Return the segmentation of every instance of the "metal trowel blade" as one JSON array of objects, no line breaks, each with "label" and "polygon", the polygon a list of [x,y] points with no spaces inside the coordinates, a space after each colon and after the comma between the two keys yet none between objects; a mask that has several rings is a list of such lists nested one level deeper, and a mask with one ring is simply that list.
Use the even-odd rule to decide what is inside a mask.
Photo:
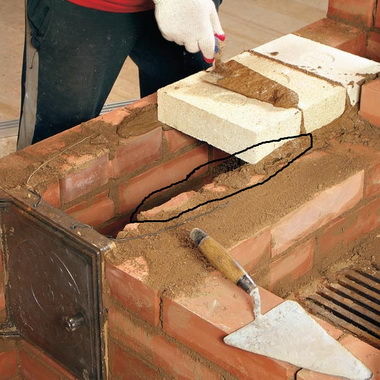
[{"label": "metal trowel blade", "polygon": [[339,376],[354,380],[371,380],[372,374],[370,370],[344,347],[327,333],[296,301],[284,301],[283,303],[257,318],[251,323],[224,338],[226,344],[251,352],[287,362],[299,367],[335,376]]},{"label": "metal trowel blade", "polygon": [[223,78],[223,76],[212,71],[208,72],[205,73],[205,74],[201,76],[201,79],[206,82],[216,85],[217,85],[219,80]]}]

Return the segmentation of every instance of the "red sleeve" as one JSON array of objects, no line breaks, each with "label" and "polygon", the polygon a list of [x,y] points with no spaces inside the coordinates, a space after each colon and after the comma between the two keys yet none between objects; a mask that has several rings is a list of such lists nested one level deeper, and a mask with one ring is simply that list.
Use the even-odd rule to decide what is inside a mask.
[{"label": "red sleeve", "polygon": [[103,11],[121,13],[129,13],[140,12],[149,10],[154,9],[154,5],[153,0],[67,0],[77,5],[85,7]]}]

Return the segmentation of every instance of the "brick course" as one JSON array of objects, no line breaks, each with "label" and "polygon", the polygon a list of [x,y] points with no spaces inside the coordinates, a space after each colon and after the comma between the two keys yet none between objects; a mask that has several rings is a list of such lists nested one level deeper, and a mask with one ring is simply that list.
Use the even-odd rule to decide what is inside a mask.
[{"label": "brick course", "polygon": [[[165,187],[179,181],[184,180],[191,171],[197,167],[208,162],[208,145],[202,145],[176,158],[151,169],[136,177],[127,183],[122,183],[119,188],[120,212],[133,211],[138,206],[143,199],[154,191]],[[192,179],[204,174],[207,170],[207,166],[195,172],[191,179]]]},{"label": "brick course", "polygon": [[[108,155],[104,155],[100,157],[93,159],[93,157],[88,157],[89,166],[82,168],[82,170],[72,174],[67,175],[66,177],[60,180],[61,194],[63,202],[68,203],[87,193],[97,189],[108,182],[109,176],[109,166]],[[87,158],[86,160],[85,159],[87,165]]]},{"label": "brick course", "polygon": [[17,374],[17,352],[15,351],[7,351],[5,352],[0,352],[0,380],[7,380],[11,379],[16,378]]},{"label": "brick course", "polygon": [[363,197],[364,173],[362,170],[340,184],[328,189],[317,195],[311,200],[300,207],[285,217],[273,226],[272,233],[273,245],[272,254],[276,255],[283,252],[292,245],[307,235],[321,227],[334,219],[339,215],[347,211],[357,204]]},{"label": "brick course", "polygon": [[380,32],[376,31],[372,31],[368,33],[367,48],[366,54],[368,58],[378,62],[380,62]]},{"label": "brick course", "polygon": [[373,12],[375,8],[376,4],[376,0],[329,0],[328,11],[328,15],[331,17],[336,17],[343,20],[351,22],[360,26],[371,27],[373,24]]},{"label": "brick course", "polygon": [[182,379],[220,379],[220,375],[206,366],[184,351],[176,344],[168,340],[165,336],[154,331],[150,331],[146,329],[139,323],[134,323],[123,315],[121,311],[111,308],[109,311],[110,332],[112,336],[137,354],[148,357],[152,364],[175,378]]},{"label": "brick course", "polygon": [[158,296],[158,292],[144,283],[144,279],[147,277],[148,269],[145,261],[142,257],[140,261],[136,260],[130,260],[117,267],[109,263],[106,266],[106,274],[107,282],[110,288],[111,295],[117,299],[122,305],[153,325],[158,325],[159,321],[159,316],[160,300]]},{"label": "brick course", "polygon": [[163,135],[164,137],[167,145],[167,149],[168,153],[174,153],[179,151],[184,148],[195,144],[199,144],[199,141],[192,137],[178,131],[174,129],[164,130]]},{"label": "brick course", "polygon": [[[223,280],[217,286],[217,278],[212,278],[211,282],[213,287],[209,294],[193,298],[182,297],[174,300],[164,297],[164,317],[163,322],[164,330],[170,335],[184,343],[192,349],[221,367],[240,379],[268,380],[285,379],[293,378],[297,368],[284,362],[277,361],[228,346],[222,340],[227,334],[252,321],[252,310],[251,301],[246,294],[240,294],[234,298],[230,295],[239,292],[235,285]],[[263,313],[279,303],[281,299],[261,289],[263,298]],[[225,291],[224,287],[229,287],[229,291]],[[206,284],[205,289],[210,289]]]},{"label": "brick course", "polygon": [[109,198],[109,192],[105,190],[105,192],[98,194],[93,198],[89,200],[84,201],[70,208],[65,210],[66,213],[72,216],[79,221],[86,224],[96,227],[109,220],[115,216],[115,205],[113,201]]},{"label": "brick course", "polygon": [[369,170],[367,175],[366,184],[365,196],[370,198],[371,197],[380,195],[380,164],[379,164]]},{"label": "brick course", "polygon": [[356,212],[347,217],[341,217],[337,219],[337,221],[324,230],[322,235],[319,239],[320,254],[327,257],[330,251],[331,252],[339,245],[347,245],[375,230],[380,227],[380,199],[378,198],[355,211]]},{"label": "brick course", "polygon": [[230,252],[236,259],[248,272],[254,270],[259,264],[263,260],[269,259],[270,255],[271,245],[271,234],[270,228],[266,228],[254,236],[241,241],[231,248]]},{"label": "brick course", "polygon": [[110,367],[111,377],[117,377],[118,379],[127,380],[159,379],[163,379],[165,377],[160,376],[159,372],[155,369],[151,367],[129,351],[123,349],[118,345],[111,341],[110,348]]},{"label": "brick course", "polygon": [[162,129],[159,127],[144,134],[127,139],[124,144],[117,148],[114,154],[115,158],[111,162],[113,168],[113,172],[112,174],[114,178],[119,178],[125,174],[129,174],[134,171],[139,169],[146,165],[150,164],[162,157]]},{"label": "brick course", "polygon": [[315,245],[314,240],[309,240],[286,255],[272,263],[269,268],[269,289],[272,290],[280,281],[287,280],[288,282],[292,282],[305,274],[313,268],[314,253]]},{"label": "brick course", "polygon": [[45,353],[26,341],[21,341],[19,347],[21,375],[24,376],[23,379],[28,379],[32,380],[39,379],[46,379],[46,380],[59,378],[61,380],[75,380],[76,378],[59,364],[49,357]]},{"label": "brick course", "polygon": [[301,29],[293,33],[295,34],[315,41],[344,51],[353,54],[360,56],[365,57],[366,53],[367,34],[365,30],[351,25],[345,24],[329,18],[324,18]]},{"label": "brick course", "polygon": [[[379,108],[380,100],[380,79],[376,79],[363,85],[362,88],[360,106],[360,115],[376,126],[380,127],[380,112]],[[380,47],[380,33],[379,35],[379,49]],[[379,59],[380,57],[380,49],[379,51]]]}]

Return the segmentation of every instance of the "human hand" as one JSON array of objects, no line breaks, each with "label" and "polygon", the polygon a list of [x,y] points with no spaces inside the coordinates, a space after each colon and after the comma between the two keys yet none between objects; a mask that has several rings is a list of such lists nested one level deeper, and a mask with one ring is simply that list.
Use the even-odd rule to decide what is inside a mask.
[{"label": "human hand", "polygon": [[225,36],[214,3],[210,0],[154,0],[155,6],[155,16],[160,30],[164,38],[168,40],[184,46],[189,53],[195,53],[201,51],[206,62],[213,63],[216,45],[214,36],[224,42]]}]

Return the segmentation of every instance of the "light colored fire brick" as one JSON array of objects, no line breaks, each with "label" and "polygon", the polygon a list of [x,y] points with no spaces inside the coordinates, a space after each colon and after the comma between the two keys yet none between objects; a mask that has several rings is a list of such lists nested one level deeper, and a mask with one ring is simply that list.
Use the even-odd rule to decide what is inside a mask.
[{"label": "light colored fire brick", "polygon": [[[277,108],[273,106],[218,87],[203,81],[201,77],[205,73],[198,73],[159,90],[158,95],[158,117],[160,121],[191,136],[208,143],[226,152],[233,154],[259,143],[296,135],[300,134],[301,118],[301,112],[294,108],[287,109]],[[251,163],[256,163],[279,147],[284,141],[267,143],[238,155],[242,159]]]},{"label": "light colored fire brick", "polygon": [[277,61],[296,66],[306,71],[341,84],[346,88],[351,104],[354,105],[359,101],[360,87],[365,77],[371,74],[376,74],[380,72],[380,63],[375,62],[316,42],[308,39],[291,34],[288,34],[252,50],[256,52],[272,58]]},{"label": "light colored fire brick", "polygon": [[341,116],[345,108],[346,94],[345,89],[341,86],[334,85],[324,80],[289,67],[281,63],[260,56],[254,55],[248,52],[245,52],[233,58],[240,63],[281,84],[297,93],[299,100],[298,106],[303,113],[304,121],[304,125],[306,132],[311,132],[324,126]]},{"label": "light colored fire brick", "polygon": [[311,132],[331,122],[337,118],[344,112],[346,99],[346,92],[344,87],[314,76],[259,55],[246,52],[234,57],[235,60],[269,78],[296,92],[299,98],[298,109],[292,108],[287,109],[275,107],[268,103],[262,102],[204,82],[201,78],[204,74],[199,73],[172,84],[158,91],[158,116],[159,120],[187,134],[232,154],[259,143],[271,141],[237,156],[250,163],[256,163],[281,145],[285,141],[277,142],[272,141],[300,134],[301,116],[303,116],[303,121],[306,132]]}]

